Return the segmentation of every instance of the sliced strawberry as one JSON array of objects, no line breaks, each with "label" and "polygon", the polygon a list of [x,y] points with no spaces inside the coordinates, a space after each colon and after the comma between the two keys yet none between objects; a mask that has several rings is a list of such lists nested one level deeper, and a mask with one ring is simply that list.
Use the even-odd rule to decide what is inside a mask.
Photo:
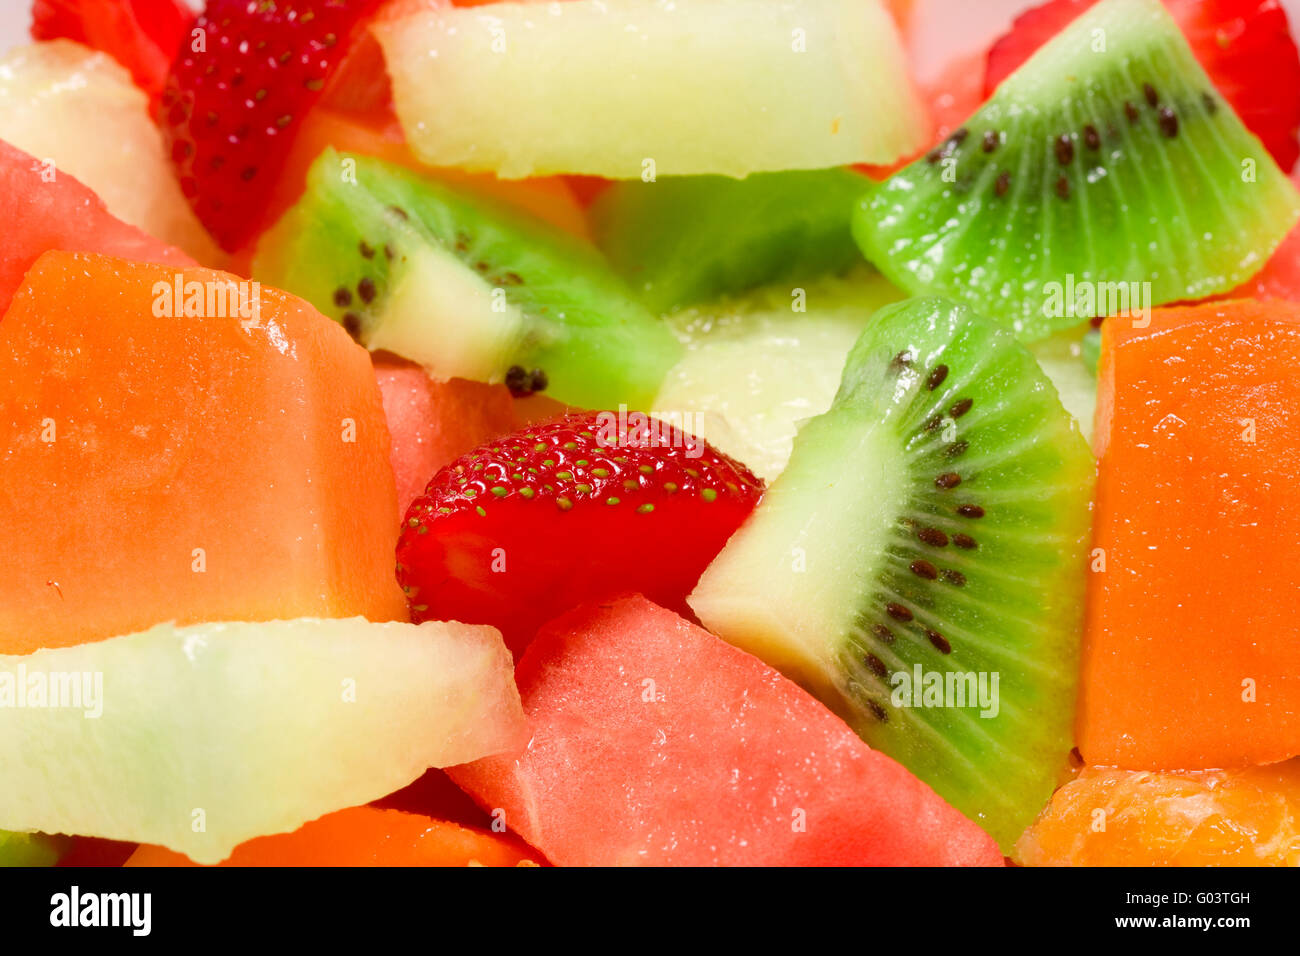
[{"label": "sliced strawberry", "polygon": [[748,469],[687,433],[647,419],[637,413],[583,412],[520,431],[480,448],[441,470],[408,510],[397,550],[397,571],[416,620],[449,620],[496,625],[517,654],[543,623],[580,604],[636,591],[687,616],[686,597],[707,565],[758,502],[763,484]]},{"label": "sliced strawberry", "polygon": [[[1280,0],[1163,0],[1202,66],[1250,130],[1258,136],[1282,169],[1290,171],[1300,153],[1296,130],[1300,129],[1300,55],[1291,36],[1287,17]],[[1019,16],[1010,31],[993,45],[988,57],[984,87],[986,96],[1048,40],[1097,0],[1052,0]]]},{"label": "sliced strawberry", "polygon": [[37,40],[69,39],[109,54],[130,71],[135,82],[156,103],[164,85],[171,62],[194,21],[194,14],[182,0],[35,0],[32,9],[31,36]]},{"label": "sliced strawberry", "polygon": [[202,221],[225,248],[235,250],[263,225],[263,207],[273,188],[302,117],[317,101],[380,0],[211,0],[196,23],[200,39],[183,48],[173,64],[163,93],[161,121],[183,190]]}]

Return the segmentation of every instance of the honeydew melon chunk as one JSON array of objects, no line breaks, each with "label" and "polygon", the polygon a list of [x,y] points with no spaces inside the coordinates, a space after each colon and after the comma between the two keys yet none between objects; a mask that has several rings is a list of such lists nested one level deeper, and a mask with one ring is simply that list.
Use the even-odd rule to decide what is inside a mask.
[{"label": "honeydew melon chunk", "polygon": [[562,3],[494,3],[487,7],[431,9],[374,26],[392,80],[396,110],[412,150],[430,165],[494,171],[504,178],[580,172],[619,179],[710,173],[741,177],[756,171],[820,168],[859,162],[888,163],[923,147],[931,132],[926,112],[911,83],[896,28],[878,0],[568,0]]},{"label": "honeydew melon chunk", "polygon": [[[0,829],[86,835],[164,845],[202,863],[218,863],[245,839],[291,830],[330,811],[365,803],[407,785],[430,767],[461,763],[519,746],[525,728],[510,655],[495,628],[451,623],[375,623],[354,619],[205,624],[182,628],[169,624],[100,642],[0,658]],[[43,706],[34,687],[46,686]],[[63,694],[52,692],[62,677]]]},{"label": "honeydew melon chunk", "polygon": [[738,460],[769,482],[780,474],[789,459],[799,425],[831,408],[847,355],[876,310],[904,296],[900,291],[865,263],[843,276],[825,277],[802,285],[774,284],[739,297],[681,309],[665,318],[682,343],[686,353],[669,371],[654,406],[663,413],[681,413],[697,435]]},{"label": "honeydew melon chunk", "polygon": [[115,216],[184,251],[205,265],[220,266],[226,258],[187,203],[171,167],[161,133],[150,116],[148,96],[135,85],[129,73],[109,55],[63,39],[17,47],[0,57],[0,139],[37,157],[43,177],[70,174],[95,192]]}]

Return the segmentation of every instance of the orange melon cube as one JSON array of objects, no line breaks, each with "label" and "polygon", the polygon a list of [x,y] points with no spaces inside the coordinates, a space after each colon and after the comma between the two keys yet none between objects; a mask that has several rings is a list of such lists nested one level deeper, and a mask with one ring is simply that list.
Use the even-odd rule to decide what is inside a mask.
[{"label": "orange melon cube", "polygon": [[1300,306],[1278,301],[1245,300],[1155,311],[1144,330],[1125,317],[1105,322],[1094,445],[1100,464],[1095,503],[1093,569],[1088,599],[1078,746],[1088,764],[1143,770],[1200,770],[1276,762],[1300,753],[1300,512],[1287,506],[1286,493],[1300,471],[1300,378]]},{"label": "orange melon cube", "polygon": [[406,618],[405,604],[394,577],[396,495],[383,409],[367,352],[305,302],[278,291],[246,284],[247,309],[236,294],[223,305],[219,291],[236,277],[198,268],[179,269],[81,253],[47,252],[33,265],[0,326],[0,654],[19,654],[137,631],[162,621],[260,620],[361,615],[379,621]]},{"label": "orange melon cube", "polygon": [[[543,866],[546,860],[512,835],[494,833],[419,814],[365,806],[336,811],[306,824],[294,832],[256,838],[239,845],[228,859],[217,865],[224,867],[323,867],[327,866],[386,867]],[[158,846],[141,845],[124,865],[131,867],[192,867],[197,865],[181,854]]]}]

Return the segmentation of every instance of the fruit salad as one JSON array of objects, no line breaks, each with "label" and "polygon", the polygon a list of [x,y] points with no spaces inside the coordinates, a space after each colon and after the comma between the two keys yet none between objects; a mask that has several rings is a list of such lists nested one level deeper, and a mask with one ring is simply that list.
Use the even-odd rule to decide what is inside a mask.
[{"label": "fruit salad", "polygon": [[34,0],[28,34],[7,36],[0,62],[0,573],[0,866],[1156,866],[1300,864],[1300,660],[1293,600],[1300,583],[1300,525],[1283,498],[1300,465],[1294,434],[1300,399],[1300,54],[1280,0],[1053,0],[974,5],[938,0],[275,0]]}]

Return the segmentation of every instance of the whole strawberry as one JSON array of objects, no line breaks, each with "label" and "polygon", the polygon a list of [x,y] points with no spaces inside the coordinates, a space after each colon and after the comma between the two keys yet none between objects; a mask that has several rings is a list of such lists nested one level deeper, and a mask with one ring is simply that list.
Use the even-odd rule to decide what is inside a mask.
[{"label": "whole strawberry", "polygon": [[581,603],[636,592],[689,617],[685,599],[704,569],[756,505],[763,485],[748,469],[692,435],[636,413],[584,412],[523,430],[473,451],[440,471],[408,509],[397,551],[397,574],[416,620],[454,620],[495,625],[518,654],[541,624]]},{"label": "whole strawberry", "polygon": [[160,120],[183,191],[203,223],[226,250],[237,249],[262,226],[260,212],[272,192],[302,117],[317,101],[380,0],[210,0],[173,63],[162,94]]}]

